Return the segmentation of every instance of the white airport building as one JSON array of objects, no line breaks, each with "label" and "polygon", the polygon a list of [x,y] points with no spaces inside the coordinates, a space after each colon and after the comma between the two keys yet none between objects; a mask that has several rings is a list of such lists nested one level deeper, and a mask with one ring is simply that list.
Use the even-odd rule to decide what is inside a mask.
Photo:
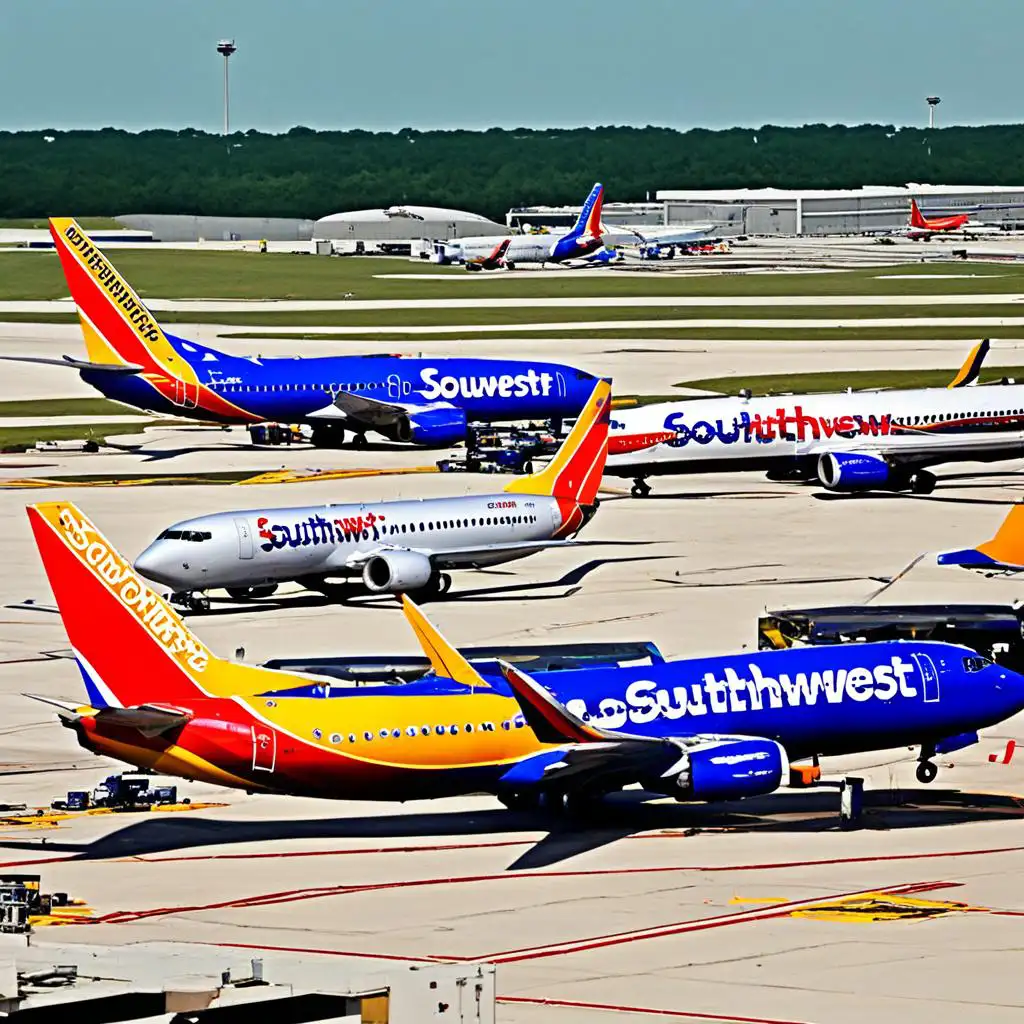
[{"label": "white airport building", "polygon": [[[911,199],[915,197],[925,217],[971,212],[973,220],[1011,230],[1024,229],[1024,186],[960,186],[910,183],[904,186],[864,186],[852,189],[786,189],[658,190],[652,203],[605,203],[603,221],[606,225],[659,226],[714,223],[722,237],[749,235],[853,235],[891,233],[907,226]],[[580,207],[536,207],[512,209],[505,218],[509,228],[571,225]]]},{"label": "white airport building", "polygon": [[313,226],[313,239],[341,243],[335,247],[342,250],[355,248],[358,241],[368,250],[388,251],[408,248],[410,244],[419,240],[441,240],[485,236],[503,236],[506,232],[506,227],[477,214],[465,211],[414,205],[399,205],[381,209],[373,209],[336,213],[317,220]]}]

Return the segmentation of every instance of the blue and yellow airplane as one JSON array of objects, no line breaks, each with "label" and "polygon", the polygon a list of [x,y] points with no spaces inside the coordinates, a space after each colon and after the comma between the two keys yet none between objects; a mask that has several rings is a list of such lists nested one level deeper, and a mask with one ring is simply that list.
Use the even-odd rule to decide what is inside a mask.
[{"label": "blue and yellow airplane", "polygon": [[72,218],[51,218],[50,229],[82,328],[88,358],[6,357],[71,367],[106,397],[148,411],[222,423],[247,424],[271,421],[311,424],[313,444],[332,448],[344,442],[347,432],[359,444],[371,430],[393,441],[436,447],[464,441],[468,423],[575,417],[586,403],[598,378],[591,374],[560,363],[475,358],[407,358],[395,355],[285,358],[237,357],[166,332],[136,293]]},{"label": "blue and yellow airplane", "polygon": [[792,760],[919,745],[918,780],[930,783],[937,774],[934,756],[978,742],[978,732],[1024,710],[1024,677],[966,647],[934,642],[901,641],[799,648],[633,666],[598,667],[537,673],[534,678],[501,662],[501,675],[481,676],[406,597],[405,613],[435,671],[418,681],[399,686],[330,687],[331,681],[217,658],[72,503],[53,502],[29,506],[28,517],[86,690],[87,700],[43,698],[90,751],[162,773],[253,791],[351,799],[402,800],[485,791],[514,806],[547,798],[587,800],[632,784],[682,800],[715,801],[771,793],[786,781]]}]

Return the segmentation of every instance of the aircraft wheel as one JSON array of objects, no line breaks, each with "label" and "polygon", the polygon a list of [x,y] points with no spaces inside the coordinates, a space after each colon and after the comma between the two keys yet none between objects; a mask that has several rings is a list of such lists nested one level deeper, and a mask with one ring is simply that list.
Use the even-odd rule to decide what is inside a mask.
[{"label": "aircraft wheel", "polygon": [[631,491],[632,496],[636,498],[643,498],[648,496],[651,491],[650,485],[643,478],[639,478],[634,481]]},{"label": "aircraft wheel", "polygon": [[919,471],[912,474],[910,478],[910,488],[912,493],[917,494],[930,494],[935,488],[937,481],[936,477],[932,473],[924,471]]},{"label": "aircraft wheel", "polygon": [[514,811],[521,811],[535,809],[539,802],[539,794],[531,791],[504,791],[497,795],[498,800],[507,808]]},{"label": "aircraft wheel", "polygon": [[451,591],[452,583],[452,578],[450,574],[446,573],[441,573],[438,578],[437,593],[439,594],[446,594]]},{"label": "aircraft wheel", "polygon": [[916,777],[919,783],[924,784],[928,784],[934,781],[938,773],[938,768],[932,761],[922,761],[918,763],[916,770]]},{"label": "aircraft wheel", "polygon": [[276,583],[267,583],[269,584],[256,585],[249,588],[251,598],[260,598],[272,596],[277,590],[279,585]]},{"label": "aircraft wheel", "polygon": [[227,587],[226,590],[229,596],[235,600],[241,601],[251,599],[253,595],[253,587]]},{"label": "aircraft wheel", "polygon": [[352,447],[358,449],[363,449],[367,447],[367,439],[365,433],[358,433],[354,435],[352,442]]},{"label": "aircraft wheel", "polygon": [[210,598],[204,594],[191,594],[186,597],[186,603],[189,610],[199,613],[204,613],[210,610]]}]

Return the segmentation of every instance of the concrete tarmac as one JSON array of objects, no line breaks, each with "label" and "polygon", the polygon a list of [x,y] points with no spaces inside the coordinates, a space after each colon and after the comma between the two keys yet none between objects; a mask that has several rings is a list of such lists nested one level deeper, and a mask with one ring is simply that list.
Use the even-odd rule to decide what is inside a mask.
[{"label": "concrete tarmac", "polygon": [[[990,763],[1009,738],[1024,739],[1024,720],[989,729],[979,745],[941,759],[939,779],[929,788],[913,780],[914,750],[881,751],[824,762],[830,780],[852,773],[868,780],[866,827],[848,833],[837,828],[837,791],[788,792],[735,805],[684,806],[625,793],[583,822],[511,814],[488,796],[394,805],[254,796],[182,783],[181,793],[225,805],[188,812],[74,818],[51,828],[0,824],[0,862],[43,873],[45,890],[61,890],[88,901],[95,923],[62,929],[62,940],[116,945],[151,939],[305,950],[318,957],[481,959],[497,963],[501,1022],[646,1022],[662,1016],[735,1021],[860,1023],[866,1018],[933,1024],[972,1018],[999,1023],[1018,1020],[1024,1001],[1014,980],[1024,910],[1022,812],[1024,762]],[[672,657],[754,648],[757,615],[767,607],[861,601],[919,553],[963,546],[990,537],[1024,482],[1024,462],[951,470],[932,496],[822,497],[817,490],[737,475],[661,479],[652,498],[638,501],[609,492],[581,540],[603,543],[547,552],[496,571],[456,574],[452,600],[429,605],[430,616],[455,643],[653,639]],[[41,804],[70,788],[89,788],[116,766],[81,750],[44,707],[19,696],[25,691],[76,698],[81,685],[31,540],[23,506],[27,500],[74,499],[127,555],[134,556],[168,521],[216,509],[495,490],[505,478],[431,475],[371,478],[276,487],[166,487],[0,491],[0,512],[7,527],[0,539],[0,719],[3,736],[3,802]],[[201,637],[224,657],[243,646],[247,662],[292,654],[415,652],[414,641],[390,599],[334,605],[296,591],[251,605],[215,600],[213,613],[187,619]],[[1020,595],[1021,583],[938,567],[928,558],[885,593],[886,601],[1007,601]],[[214,469],[221,459],[213,453],[192,458]],[[356,466],[359,453],[336,452],[335,459]]]}]

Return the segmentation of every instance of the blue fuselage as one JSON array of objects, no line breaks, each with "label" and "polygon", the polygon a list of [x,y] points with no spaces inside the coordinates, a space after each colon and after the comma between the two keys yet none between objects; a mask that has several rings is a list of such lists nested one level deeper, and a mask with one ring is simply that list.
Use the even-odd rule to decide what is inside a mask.
[{"label": "blue fuselage", "polygon": [[[613,666],[537,673],[533,678],[577,716],[601,728],[627,734],[658,738],[715,735],[746,736],[777,740],[792,759],[933,743],[993,725],[1024,709],[1024,676],[982,659],[970,648],[935,642],[894,641],[878,643],[824,646],[674,661],[634,667]],[[353,690],[309,687],[301,693],[342,698],[380,694],[396,699],[440,693],[472,695],[462,686],[437,676],[401,686],[364,686]],[[499,693],[511,694],[505,681],[488,673],[486,679]],[[526,727],[521,716],[517,716],[513,727]],[[396,722],[402,717],[396,702]]]},{"label": "blue fuselage", "polygon": [[171,343],[196,371],[200,385],[245,412],[236,418],[203,408],[203,398],[183,386],[173,400],[163,397],[143,376],[84,370],[81,378],[111,399],[158,413],[224,422],[278,421],[288,423],[316,422],[310,415],[331,405],[338,393],[350,392],[378,402],[420,407],[439,403],[463,410],[468,422],[572,417],[578,414],[590,396],[597,377],[561,363],[471,358],[406,358],[392,355],[282,358],[237,357],[169,335]]}]

